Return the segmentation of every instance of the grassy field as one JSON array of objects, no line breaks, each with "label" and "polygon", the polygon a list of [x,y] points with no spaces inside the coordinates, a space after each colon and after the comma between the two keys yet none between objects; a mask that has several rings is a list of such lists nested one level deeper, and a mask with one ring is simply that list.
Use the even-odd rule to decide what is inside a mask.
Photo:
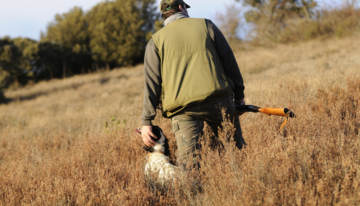
[{"label": "grassy field", "polygon": [[[289,107],[297,114],[297,118],[289,122],[284,131],[277,131],[283,119],[259,114],[244,114],[241,118],[244,137],[249,146],[238,152],[231,143],[225,143],[225,151],[220,152],[212,151],[203,143],[201,177],[204,192],[193,197],[177,188],[165,195],[155,195],[144,186],[143,167],[146,153],[142,149],[141,139],[133,133],[135,128],[140,126],[143,86],[143,66],[73,77],[68,79],[45,82],[4,93],[12,101],[0,106],[0,205],[223,205],[360,205],[360,61],[359,34],[342,39],[318,40],[290,45],[281,45],[269,48],[249,48],[236,54],[246,85],[246,103],[262,106]],[[169,121],[158,116],[155,123],[161,126],[169,138],[172,152],[176,149]],[[219,138],[224,140],[232,128],[225,122],[225,128]]]}]

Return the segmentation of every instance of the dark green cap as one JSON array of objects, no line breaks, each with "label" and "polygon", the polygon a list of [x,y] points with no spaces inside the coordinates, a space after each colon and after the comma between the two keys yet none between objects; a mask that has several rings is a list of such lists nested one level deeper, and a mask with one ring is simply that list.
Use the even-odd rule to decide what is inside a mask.
[{"label": "dark green cap", "polygon": [[160,9],[162,13],[165,13],[174,9],[179,5],[185,5],[187,9],[191,7],[182,0],[161,0],[160,5]]}]

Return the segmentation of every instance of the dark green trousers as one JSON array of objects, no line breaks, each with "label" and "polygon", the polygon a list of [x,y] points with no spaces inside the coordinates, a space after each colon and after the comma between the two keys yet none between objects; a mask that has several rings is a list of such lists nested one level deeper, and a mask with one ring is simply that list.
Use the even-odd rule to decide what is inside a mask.
[{"label": "dark green trousers", "polygon": [[[177,146],[177,162],[180,167],[187,168],[191,163],[191,167],[198,166],[197,161],[200,147],[199,138],[201,136],[204,126],[204,121],[208,124],[215,135],[213,138],[217,138],[218,134],[218,130],[222,125],[223,119],[222,111],[225,111],[226,117],[233,123],[236,130],[234,137],[233,137],[236,143],[236,147],[241,148],[245,143],[243,139],[238,115],[236,113],[235,106],[230,96],[225,98],[194,104],[183,111],[183,112],[172,117],[172,129],[175,135]],[[211,140],[212,141],[217,140],[215,139]]]}]

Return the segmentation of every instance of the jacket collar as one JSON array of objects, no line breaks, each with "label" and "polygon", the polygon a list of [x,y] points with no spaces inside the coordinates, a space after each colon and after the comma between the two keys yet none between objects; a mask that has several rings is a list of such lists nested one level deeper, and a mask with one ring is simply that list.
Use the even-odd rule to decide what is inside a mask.
[{"label": "jacket collar", "polygon": [[186,18],[190,17],[189,16],[181,12],[177,12],[179,13],[176,13],[167,18],[164,22],[164,26],[166,26],[171,23],[179,19]]}]

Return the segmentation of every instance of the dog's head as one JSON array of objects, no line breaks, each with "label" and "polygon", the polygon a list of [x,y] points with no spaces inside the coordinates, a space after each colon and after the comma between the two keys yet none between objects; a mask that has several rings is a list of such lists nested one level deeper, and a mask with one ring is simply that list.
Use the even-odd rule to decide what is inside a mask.
[{"label": "dog's head", "polygon": [[163,154],[167,156],[170,154],[169,150],[169,146],[168,141],[166,137],[162,131],[160,127],[156,126],[153,126],[152,131],[159,139],[153,139],[156,143],[153,147],[149,147],[145,146],[144,149],[149,152],[158,152]]}]

